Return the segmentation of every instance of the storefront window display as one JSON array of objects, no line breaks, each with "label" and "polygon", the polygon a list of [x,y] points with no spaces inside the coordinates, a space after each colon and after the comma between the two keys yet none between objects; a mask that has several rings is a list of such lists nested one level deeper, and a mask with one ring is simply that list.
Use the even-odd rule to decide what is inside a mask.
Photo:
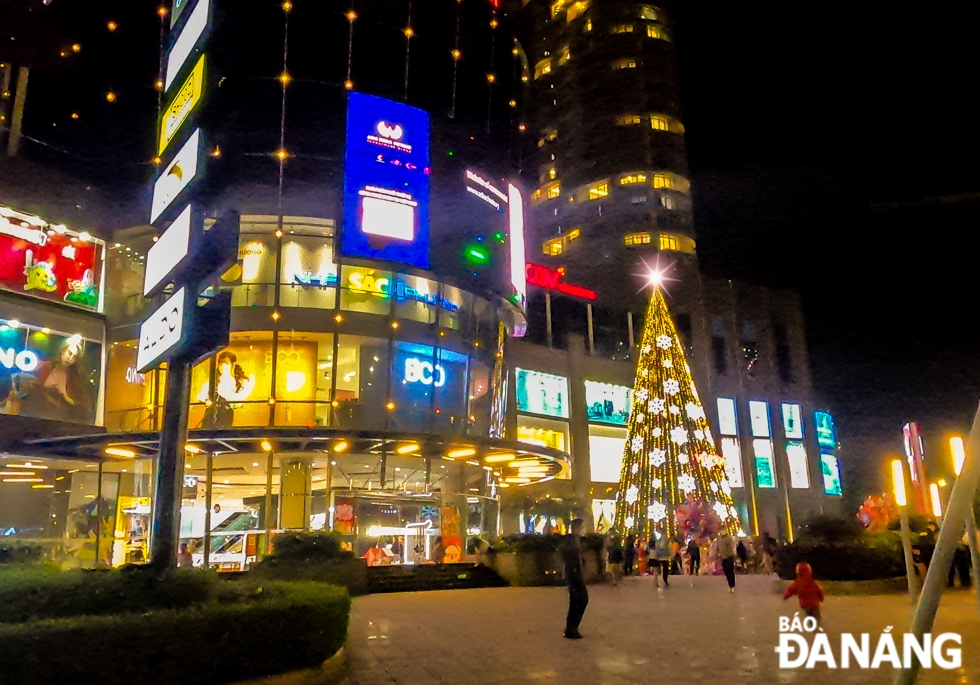
[{"label": "storefront window display", "polygon": [[569,452],[569,428],[567,422],[551,420],[528,416],[518,416],[518,441],[560,450],[565,452]]},{"label": "storefront window display", "polygon": [[337,278],[337,266],[334,262],[332,239],[321,237],[291,235],[283,240],[280,279],[282,286],[280,292],[280,305],[288,307],[301,307],[321,309],[333,309],[335,305]]},{"label": "storefront window display", "polygon": [[623,386],[591,381],[585,381],[587,411],[589,421],[622,425],[627,424],[632,403],[632,388]]},{"label": "storefront window display", "polygon": [[68,229],[64,226],[51,226],[39,218],[0,206],[0,289],[62,303],[90,311],[101,312],[102,308],[105,243],[85,233]]},{"label": "storefront window display", "polygon": [[398,430],[430,430],[451,431],[455,427],[462,426],[465,419],[465,393],[467,356],[452,351],[413,343],[399,342],[394,345],[394,362],[392,370],[392,398],[393,406],[391,428]]},{"label": "storefront window display", "polygon": [[277,350],[275,422],[276,426],[307,426],[330,425],[330,394],[333,352],[333,335],[284,331],[279,333]]},{"label": "storefront window display", "polygon": [[542,372],[518,368],[515,373],[516,379],[517,407],[518,411],[562,418],[568,418],[568,382],[566,377]]},{"label": "storefront window display", "polygon": [[14,319],[0,319],[0,413],[90,424],[96,423],[101,382],[102,346],[100,342],[83,338],[80,334],[31,325]]},{"label": "storefront window display", "polygon": [[595,482],[606,482],[615,483],[619,482],[627,437],[627,429],[599,426],[589,426],[589,433],[591,480]]},{"label": "storefront window display", "polygon": [[161,414],[165,388],[163,382],[166,372],[154,371],[143,373],[137,373],[137,343],[133,341],[124,341],[109,345],[106,385],[112,390],[105,395],[105,426],[109,432],[132,431],[145,431],[157,429]]}]

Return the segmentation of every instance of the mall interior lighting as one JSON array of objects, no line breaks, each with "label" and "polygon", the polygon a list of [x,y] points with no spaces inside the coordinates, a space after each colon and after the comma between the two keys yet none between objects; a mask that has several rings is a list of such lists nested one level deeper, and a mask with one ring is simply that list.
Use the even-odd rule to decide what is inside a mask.
[{"label": "mall interior lighting", "polygon": [[495,454],[487,455],[484,460],[488,463],[497,463],[506,461],[510,461],[514,459],[516,455],[509,453],[504,454]]},{"label": "mall interior lighting", "polygon": [[103,450],[106,455],[127,458],[133,458],[137,455],[135,451],[129,449],[114,447],[108,447]]},{"label": "mall interior lighting", "polygon": [[419,445],[416,443],[411,443],[397,447],[395,451],[399,454],[410,454],[419,450]]},{"label": "mall interior lighting", "polygon": [[475,455],[477,451],[475,448],[457,448],[447,452],[446,456],[452,459],[467,457]]},{"label": "mall interior lighting", "polygon": [[333,445],[333,451],[337,453],[341,453],[345,451],[349,448],[349,443],[345,440],[340,440]]}]

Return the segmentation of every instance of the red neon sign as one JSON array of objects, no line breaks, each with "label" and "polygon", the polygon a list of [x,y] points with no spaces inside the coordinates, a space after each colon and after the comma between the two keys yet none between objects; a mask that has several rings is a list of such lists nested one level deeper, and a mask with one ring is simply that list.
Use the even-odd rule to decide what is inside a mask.
[{"label": "red neon sign", "polygon": [[586,300],[597,300],[597,295],[595,291],[587,288],[562,282],[566,272],[564,267],[552,270],[545,266],[532,263],[526,263],[526,275],[528,283],[543,288]]}]

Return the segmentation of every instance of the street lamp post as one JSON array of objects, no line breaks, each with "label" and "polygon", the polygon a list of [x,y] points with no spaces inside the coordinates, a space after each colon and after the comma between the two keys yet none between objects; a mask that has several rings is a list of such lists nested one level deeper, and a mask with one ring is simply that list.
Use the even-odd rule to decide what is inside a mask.
[{"label": "street lamp post", "polygon": [[916,601],[919,590],[919,583],[915,571],[911,541],[911,535],[908,514],[908,502],[904,462],[900,459],[894,459],[891,464],[894,497],[900,512],[901,535],[907,578],[908,588],[910,599],[913,603]]},{"label": "street lamp post", "polygon": [[[973,570],[974,581],[977,585],[978,609],[980,609],[980,552],[978,548],[976,524],[972,499],[971,501],[966,521],[966,530],[971,558],[971,563]],[[952,457],[954,474],[959,477],[962,471],[965,460],[965,450],[962,438],[954,437],[949,440]]]}]

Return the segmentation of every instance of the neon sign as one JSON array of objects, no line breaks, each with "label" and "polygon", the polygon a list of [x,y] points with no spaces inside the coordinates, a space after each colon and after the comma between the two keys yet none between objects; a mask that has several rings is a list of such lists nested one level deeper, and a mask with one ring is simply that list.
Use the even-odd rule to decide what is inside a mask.
[{"label": "neon sign", "polygon": [[30,350],[22,350],[18,352],[11,348],[0,349],[0,364],[9,369],[16,368],[24,372],[32,372],[38,367],[39,361],[38,355],[34,352]]},{"label": "neon sign", "polygon": [[597,300],[597,293],[593,290],[581,286],[569,284],[562,281],[566,273],[564,266],[553,271],[545,266],[527,262],[525,270],[527,283],[575,297],[592,301]]},{"label": "neon sign", "polygon": [[[391,292],[391,279],[385,276],[377,277],[370,273],[354,271],[348,277],[348,287],[351,292],[360,293],[369,293],[389,300],[393,295],[398,302],[411,300],[432,306],[437,306],[448,311],[456,311],[460,308],[459,304],[439,295],[426,293],[408,285],[402,278],[396,278],[394,293]],[[320,274],[307,271],[294,274],[293,282],[298,285],[311,287],[328,288],[336,287],[338,282],[337,274],[332,272]]]},{"label": "neon sign", "polygon": [[405,359],[404,378],[405,383],[420,383],[424,385],[433,385],[437,388],[443,387],[446,382],[446,373],[444,368],[439,364],[433,365],[431,362],[412,357]]}]

